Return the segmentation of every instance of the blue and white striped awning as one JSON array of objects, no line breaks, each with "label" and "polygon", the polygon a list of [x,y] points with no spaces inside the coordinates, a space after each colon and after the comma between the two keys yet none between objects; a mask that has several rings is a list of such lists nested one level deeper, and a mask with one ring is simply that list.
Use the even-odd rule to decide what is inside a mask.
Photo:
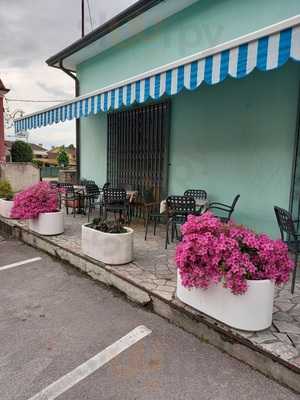
[{"label": "blue and white striped awning", "polygon": [[38,128],[56,123],[88,116],[92,114],[111,111],[130,106],[136,103],[143,103],[150,99],[157,100],[164,96],[173,96],[184,90],[195,90],[204,82],[210,85],[217,84],[230,76],[237,79],[245,77],[252,72],[255,68],[262,71],[268,71],[281,67],[290,59],[300,62],[300,16],[296,16],[280,23],[215,47],[124,81],[74,99],[64,103],[23,117],[15,121],[15,131],[18,132]]}]

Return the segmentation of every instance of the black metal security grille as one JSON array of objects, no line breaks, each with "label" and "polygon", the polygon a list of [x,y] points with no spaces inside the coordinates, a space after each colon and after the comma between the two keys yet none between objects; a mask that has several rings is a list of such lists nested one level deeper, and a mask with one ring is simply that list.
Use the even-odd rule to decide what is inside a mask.
[{"label": "black metal security grille", "polygon": [[169,125],[169,116],[170,106],[169,102],[166,102],[108,114],[108,132],[107,155],[107,179],[113,187],[117,187],[130,188],[134,190],[139,190],[140,197],[145,190],[151,190],[154,196],[155,200],[160,200],[167,196],[168,159]]}]

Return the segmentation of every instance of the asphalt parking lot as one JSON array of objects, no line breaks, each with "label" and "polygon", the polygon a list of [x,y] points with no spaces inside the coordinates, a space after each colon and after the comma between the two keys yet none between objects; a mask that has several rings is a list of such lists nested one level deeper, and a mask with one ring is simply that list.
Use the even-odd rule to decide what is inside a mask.
[{"label": "asphalt parking lot", "polygon": [[42,253],[19,242],[0,238],[0,400],[79,400],[83,399],[96,400],[197,400],[230,400],[237,399],[289,400],[300,399],[298,395],[263,376],[249,367],[190,335],[150,312],[132,304],[116,292],[94,282],[71,267],[62,264]]}]

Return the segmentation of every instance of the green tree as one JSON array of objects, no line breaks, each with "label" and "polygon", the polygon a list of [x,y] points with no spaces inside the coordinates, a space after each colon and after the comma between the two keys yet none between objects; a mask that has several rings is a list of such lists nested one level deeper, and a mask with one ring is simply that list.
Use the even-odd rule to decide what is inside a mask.
[{"label": "green tree", "polygon": [[57,159],[59,165],[63,167],[67,167],[69,164],[69,157],[67,153],[64,148],[61,148],[58,154]]},{"label": "green tree", "polygon": [[16,140],[12,145],[11,150],[11,154],[12,162],[32,162],[33,156],[33,152],[30,144],[27,143],[19,140]]}]

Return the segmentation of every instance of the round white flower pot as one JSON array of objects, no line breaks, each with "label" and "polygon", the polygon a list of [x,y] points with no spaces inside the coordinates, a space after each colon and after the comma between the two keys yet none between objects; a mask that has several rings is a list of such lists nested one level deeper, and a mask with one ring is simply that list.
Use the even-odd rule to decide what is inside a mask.
[{"label": "round white flower pot", "polygon": [[106,264],[115,265],[120,265],[130,263],[133,259],[133,237],[134,233],[133,229],[126,227],[127,233],[115,234],[102,232],[91,228],[90,224],[82,225],[82,252],[88,256]]},{"label": "round white flower pot", "polygon": [[11,212],[13,205],[13,200],[10,200],[0,199],[0,215],[6,218],[11,218]]},{"label": "round white flower pot", "polygon": [[58,212],[41,213],[37,218],[29,220],[29,228],[33,231],[42,235],[49,236],[54,235],[58,235],[64,232],[64,215],[62,211],[56,211]]},{"label": "round white flower pot", "polygon": [[208,289],[195,288],[187,289],[182,284],[179,271],[177,269],[177,296],[181,301],[203,313],[232,327],[237,329],[249,331],[258,331],[266,329],[270,327],[272,323],[273,304],[274,296],[274,283],[270,280],[248,280],[248,289],[246,293],[242,295],[233,295],[230,290],[223,287],[222,282]]}]

